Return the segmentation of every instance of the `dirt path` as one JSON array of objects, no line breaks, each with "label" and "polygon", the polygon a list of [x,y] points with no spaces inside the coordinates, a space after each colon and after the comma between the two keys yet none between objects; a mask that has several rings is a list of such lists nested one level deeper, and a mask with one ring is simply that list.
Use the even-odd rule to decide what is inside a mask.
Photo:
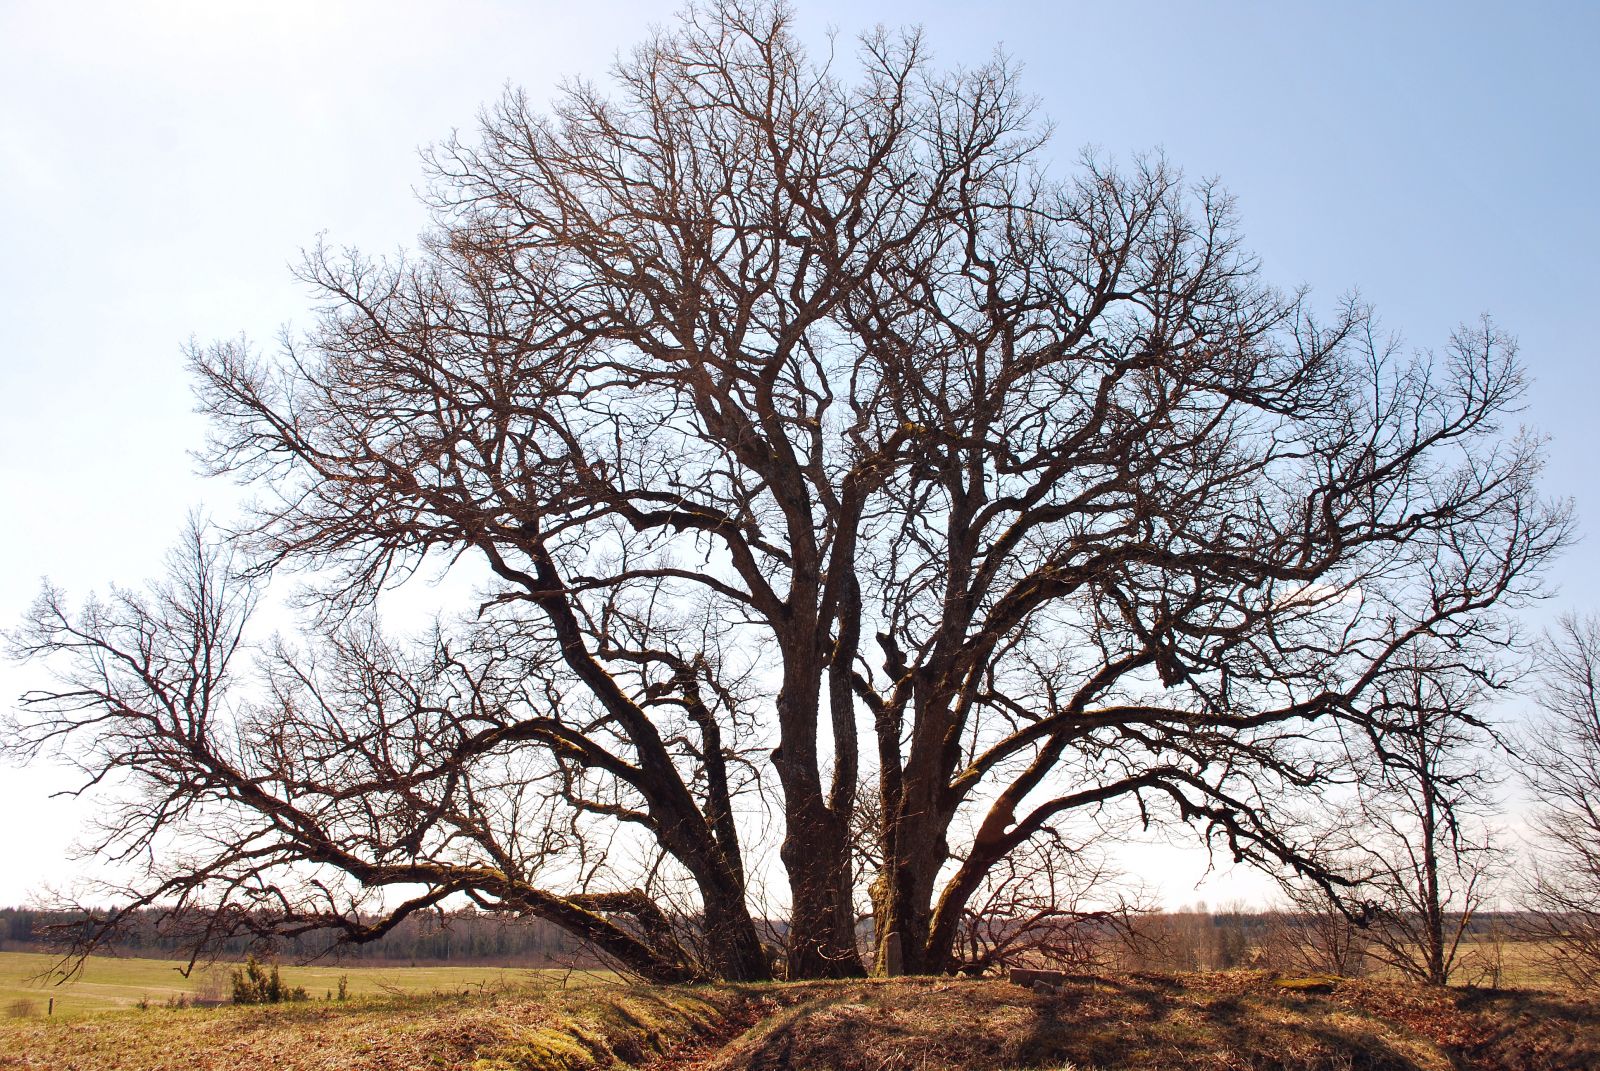
[{"label": "dirt path", "polygon": [[706,1071],[715,1066],[732,1044],[781,1009],[785,1003],[776,993],[751,992],[741,994],[740,1002],[729,1009],[717,1027],[669,1049],[653,1060],[640,1066],[639,1071]]}]

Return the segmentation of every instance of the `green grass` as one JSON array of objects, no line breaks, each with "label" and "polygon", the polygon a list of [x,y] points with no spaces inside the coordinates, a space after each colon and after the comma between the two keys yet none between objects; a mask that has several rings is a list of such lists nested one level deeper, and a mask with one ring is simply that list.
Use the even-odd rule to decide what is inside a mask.
[{"label": "green grass", "polygon": [[[0,1015],[45,1014],[53,997],[56,1017],[70,1017],[92,1012],[135,1009],[142,1003],[157,1007],[182,998],[226,1001],[231,993],[230,974],[237,964],[225,963],[199,967],[186,979],[179,971],[181,961],[96,956],[88,958],[79,977],[57,986],[48,976],[59,960],[48,954],[0,952]],[[475,992],[584,985],[614,977],[605,972],[580,972],[492,967],[377,967],[335,964],[307,966],[282,965],[281,974],[287,986],[304,986],[313,1000],[320,1001],[328,994],[337,992],[340,976],[347,976],[350,997]]]}]

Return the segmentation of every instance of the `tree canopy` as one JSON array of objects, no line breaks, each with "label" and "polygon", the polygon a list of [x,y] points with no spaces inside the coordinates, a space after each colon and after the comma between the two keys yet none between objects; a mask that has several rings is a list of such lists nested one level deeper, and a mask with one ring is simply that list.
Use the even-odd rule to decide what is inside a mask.
[{"label": "tree canopy", "polygon": [[[213,473],[249,482],[261,497],[224,549],[193,534],[168,583],[74,611],[49,591],[12,646],[55,667],[61,684],[26,696],[18,749],[61,743],[94,779],[123,770],[135,785],[109,835],[124,853],[176,841],[126,899],[135,907],[179,899],[287,932],[326,926],[355,941],[450,897],[555,921],[652,979],[766,977],[777,945],[790,977],[954,970],[963,911],[999,868],[1076,821],[1182,823],[1234,855],[1333,882],[1297,809],[1345,766],[1344,734],[1382,732],[1369,703],[1423,643],[1487,674],[1517,606],[1570,532],[1566,509],[1538,497],[1539,441],[1506,428],[1526,388],[1511,339],[1486,320],[1459,330],[1439,352],[1406,353],[1353,301],[1319,317],[1304,294],[1270,287],[1239,240],[1231,199],[1152,156],[1120,168],[1087,158],[1063,177],[1010,63],[941,71],[916,32],[866,34],[849,63],[810,59],[781,5],[733,0],[691,9],[617,62],[607,85],[574,82],[545,110],[514,91],[427,157],[434,224],[410,256],[385,260],[317,246],[302,271],[321,296],[313,327],[269,352],[228,341],[192,350]],[[469,559],[493,578],[467,616],[411,643],[383,635],[370,608],[382,591],[432,563]],[[292,569],[312,579],[321,610],[304,637],[240,655],[244,623],[265,578]],[[750,844],[776,829],[788,919],[773,928],[754,896]]]}]

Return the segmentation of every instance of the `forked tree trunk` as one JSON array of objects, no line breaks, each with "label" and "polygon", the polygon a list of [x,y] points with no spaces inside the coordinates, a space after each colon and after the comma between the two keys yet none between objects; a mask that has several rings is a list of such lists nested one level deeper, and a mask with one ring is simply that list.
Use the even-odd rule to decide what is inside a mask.
[{"label": "forked tree trunk", "polygon": [[808,805],[787,806],[787,833],[779,853],[789,876],[793,904],[786,944],[788,951],[786,974],[789,979],[858,977],[865,974],[855,940],[849,849],[845,819],[831,813],[817,798]]},{"label": "forked tree trunk", "polygon": [[[855,938],[852,861],[849,834],[849,797],[833,808],[823,787],[819,757],[819,726],[823,711],[824,658],[815,617],[796,623],[785,640],[784,682],[776,701],[781,744],[771,755],[784,792],[785,834],[779,853],[789,879],[791,906],[789,929],[784,941],[787,952],[786,975],[790,979],[860,977],[865,973]],[[801,585],[795,604],[815,607],[817,599],[815,584]],[[850,767],[844,774],[849,785],[854,785],[853,763],[839,757],[846,752],[835,741],[835,759]]]},{"label": "forked tree trunk", "polygon": [[943,778],[921,761],[915,749],[901,786],[900,796],[892,810],[886,808],[884,836],[884,869],[873,889],[876,933],[875,971],[881,975],[946,974],[950,968],[950,940],[941,935],[939,944],[932,943],[933,903],[938,875],[949,855],[946,833],[949,818],[942,798]]}]

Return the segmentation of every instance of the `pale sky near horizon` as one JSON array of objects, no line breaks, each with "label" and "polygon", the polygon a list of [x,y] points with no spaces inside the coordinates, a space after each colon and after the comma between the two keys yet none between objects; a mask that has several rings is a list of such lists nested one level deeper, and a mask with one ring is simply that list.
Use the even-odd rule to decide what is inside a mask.
[{"label": "pale sky near horizon", "polygon": [[[602,76],[613,55],[675,12],[676,0],[589,3],[122,0],[0,0],[0,561],[0,629],[17,623],[45,576],[77,596],[150,577],[192,507],[224,511],[236,492],[200,481],[187,452],[202,441],[179,351],[185,341],[245,335],[266,345],[283,325],[307,323],[307,299],[287,267],[318,234],[377,253],[408,246],[426,220],[412,193],[421,176],[416,149],[473,123],[476,110],[512,83],[545,100],[563,75]],[[1600,383],[1593,323],[1600,291],[1600,211],[1593,193],[1600,156],[1600,4],[1001,3],[800,1],[799,32],[820,47],[833,26],[842,48],[871,24],[922,25],[939,64],[978,63],[1001,45],[1025,66],[1023,84],[1053,121],[1059,173],[1088,145],[1114,159],[1157,148],[1193,178],[1215,176],[1237,197],[1244,237],[1276,285],[1308,285],[1323,308],[1356,289],[1413,348],[1442,347],[1453,325],[1487,312],[1517,338],[1534,383],[1523,420],[1549,437],[1548,493],[1575,499],[1583,537],[1551,576],[1559,592],[1528,621],[1534,629],[1555,610],[1600,611],[1594,535],[1600,520],[1600,423],[1591,412]],[[0,906],[78,872],[64,858],[86,809],[49,798],[59,771],[0,769]],[[1163,848],[1139,848],[1125,860],[1172,904],[1266,896],[1267,882],[1248,873],[1202,876],[1204,858]],[[0,662],[0,702],[10,704],[30,675]]]}]

